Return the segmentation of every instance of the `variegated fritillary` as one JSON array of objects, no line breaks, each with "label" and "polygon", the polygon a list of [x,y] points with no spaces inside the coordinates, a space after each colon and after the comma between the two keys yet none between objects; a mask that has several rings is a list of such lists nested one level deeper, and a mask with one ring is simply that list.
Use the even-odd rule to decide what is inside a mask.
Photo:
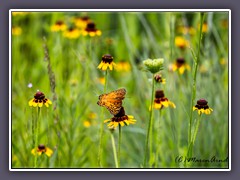
[{"label": "variegated fritillary", "polygon": [[100,106],[106,107],[108,109],[110,113],[114,115],[118,114],[121,109],[122,105],[122,100],[125,98],[126,90],[123,88],[116,90],[109,93],[103,94],[99,96],[99,101],[96,103]]}]

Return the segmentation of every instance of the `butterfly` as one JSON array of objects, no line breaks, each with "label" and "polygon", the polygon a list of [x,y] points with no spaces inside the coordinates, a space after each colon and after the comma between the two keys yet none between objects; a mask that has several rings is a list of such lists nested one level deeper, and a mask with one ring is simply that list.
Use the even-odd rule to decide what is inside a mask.
[{"label": "butterfly", "polygon": [[103,94],[99,96],[99,101],[96,103],[100,106],[106,107],[112,115],[114,115],[118,114],[122,107],[122,100],[125,98],[126,90],[123,88],[116,90],[109,93]]}]

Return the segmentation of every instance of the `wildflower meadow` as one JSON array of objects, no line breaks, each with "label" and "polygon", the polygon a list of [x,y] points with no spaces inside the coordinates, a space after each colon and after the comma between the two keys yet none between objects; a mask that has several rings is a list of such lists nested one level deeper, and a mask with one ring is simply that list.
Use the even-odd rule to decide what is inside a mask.
[{"label": "wildflower meadow", "polygon": [[175,169],[206,168],[229,169],[229,163],[229,65],[229,11],[186,12],[180,11],[165,12],[161,11],[152,11],[138,12],[124,11],[120,12],[114,11],[103,12],[95,11],[58,11],[54,12],[46,11],[21,11],[13,10],[10,14],[10,45],[11,55],[10,60],[11,78],[10,159],[12,169],[54,168],[81,169],[91,168],[98,169],[120,168],[149,169]]}]

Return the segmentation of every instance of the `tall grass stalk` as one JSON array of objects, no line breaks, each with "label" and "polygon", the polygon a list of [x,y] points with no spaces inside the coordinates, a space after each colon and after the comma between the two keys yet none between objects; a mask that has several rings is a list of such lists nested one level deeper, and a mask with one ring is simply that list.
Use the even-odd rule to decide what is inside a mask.
[{"label": "tall grass stalk", "polygon": [[193,51],[192,51],[194,59],[194,67],[193,78],[192,93],[191,103],[190,110],[189,128],[188,131],[188,148],[190,148],[190,152],[191,153],[187,155],[188,157],[191,156],[192,152],[192,148],[189,147],[191,146],[192,132],[192,126],[193,112],[192,108],[194,105],[194,103],[196,95],[196,85],[197,81],[196,81],[198,66],[199,64],[200,50],[202,35],[202,29],[204,17],[204,13],[202,12],[200,12],[200,28],[199,32],[198,47],[197,56],[195,56]]},{"label": "tall grass stalk", "polygon": [[150,152],[149,156],[150,160],[152,156],[152,121],[153,109],[152,105],[153,106],[154,90],[154,83],[155,85],[154,78],[154,74],[152,74],[152,92],[151,99],[150,108],[151,106],[149,113],[149,122],[148,126],[147,135],[145,143],[145,148],[144,161],[143,166],[146,167],[146,164],[148,152],[148,143],[149,145]]},{"label": "tall grass stalk", "polygon": [[[98,154],[97,160],[99,168],[100,167],[102,167],[101,157],[102,155],[102,146],[103,132],[104,124],[102,121],[101,124],[99,135],[100,133],[99,137],[99,141]],[[107,90],[108,74],[108,70],[106,70],[105,73],[105,78],[104,76],[105,80],[104,88],[104,92],[105,94]],[[100,116],[103,121],[104,117],[104,109],[102,108],[101,112],[101,116]]]}]

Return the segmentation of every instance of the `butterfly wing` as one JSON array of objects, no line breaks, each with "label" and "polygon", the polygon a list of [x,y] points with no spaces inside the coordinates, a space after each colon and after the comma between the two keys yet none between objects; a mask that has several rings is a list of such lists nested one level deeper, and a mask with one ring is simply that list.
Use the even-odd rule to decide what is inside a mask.
[{"label": "butterfly wing", "polygon": [[123,87],[122,89],[119,89],[106,94],[103,94],[99,96],[99,101],[96,103],[99,105],[107,108],[111,114],[115,115],[118,114],[122,106],[122,101],[125,97],[126,91]]}]

